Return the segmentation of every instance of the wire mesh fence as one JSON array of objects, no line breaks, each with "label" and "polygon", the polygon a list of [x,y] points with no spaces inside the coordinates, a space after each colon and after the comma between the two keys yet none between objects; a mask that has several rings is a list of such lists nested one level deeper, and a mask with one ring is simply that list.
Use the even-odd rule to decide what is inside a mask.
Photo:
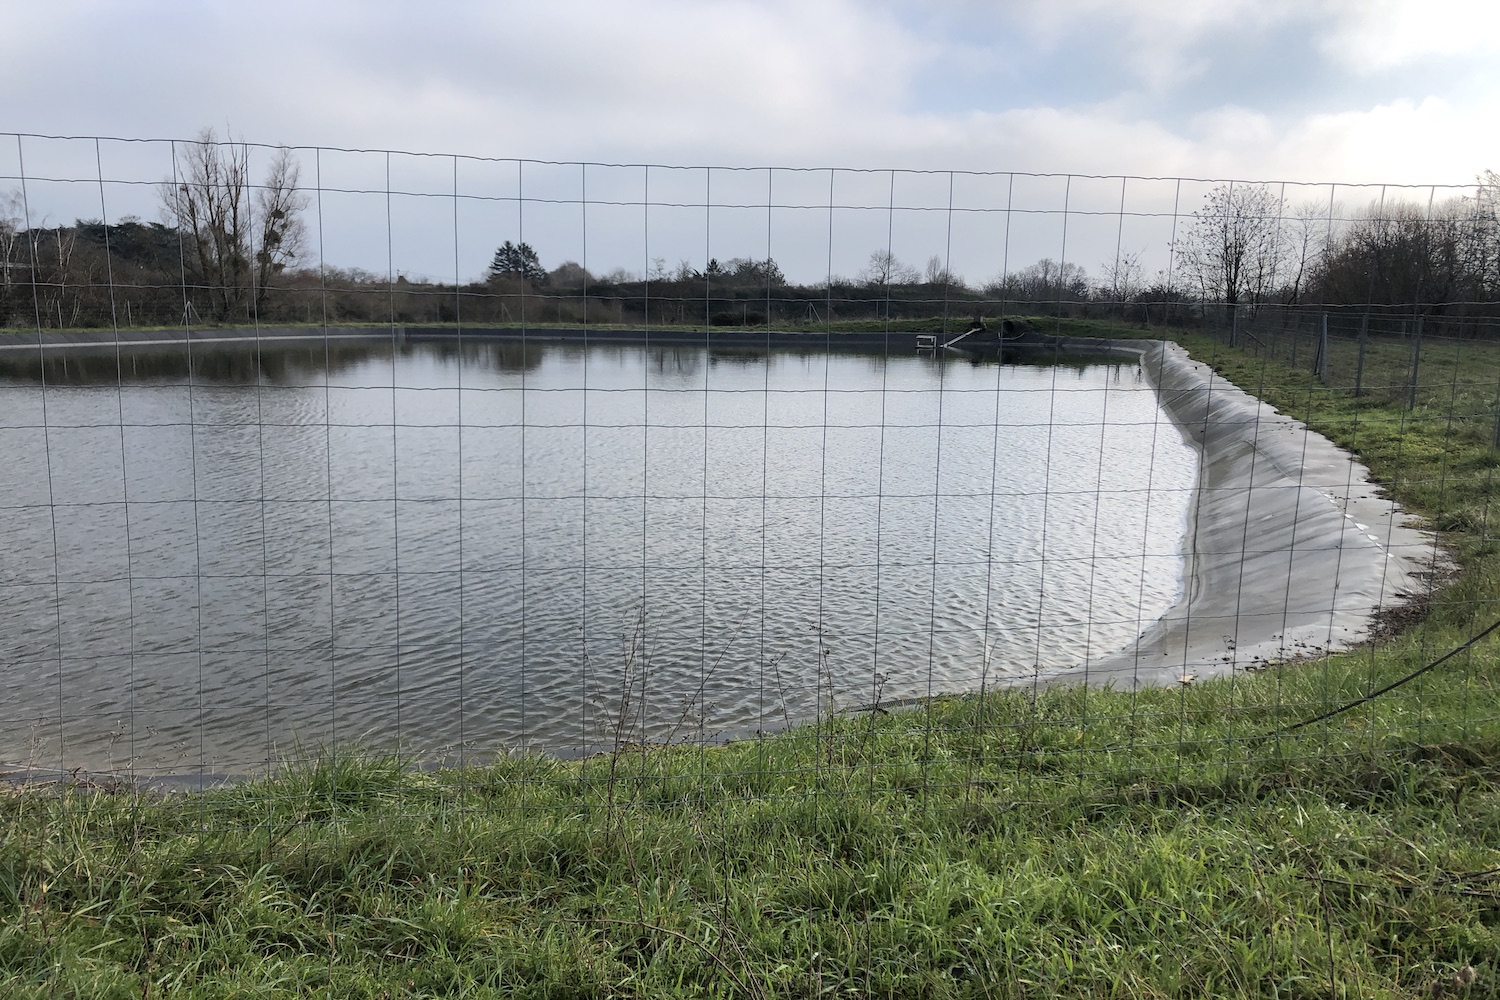
[{"label": "wire mesh fence", "polygon": [[[1382,794],[1494,740],[1488,637],[1497,613],[1489,506],[1500,429],[1495,186],[1401,188],[1136,178],[499,161],[395,152],[11,135],[1,156],[0,502],[8,527],[0,590],[0,757],[12,782],[60,786],[53,849],[105,844],[166,789],[216,787],[157,828],[213,831],[247,858],[317,857],[304,872],[362,869],[363,897],[324,902],[368,934],[385,895],[447,865],[539,893],[595,867],[634,912],[561,904],[507,974],[526,981],[658,988],[656,965],[733,995],[906,991],[922,975],[955,988],[1022,975],[974,941],[936,956],[870,917],[897,900],[972,899],[935,860],[851,874],[876,844],[1016,837],[1044,853],[1015,817],[1258,796],[1344,774],[1349,802]],[[497,917],[445,882],[449,897],[379,946],[395,965],[539,926],[540,902]],[[792,844],[815,869],[743,891],[734,878]],[[1217,858],[1214,875],[1266,877],[1280,863]],[[769,925],[797,958],[779,973],[762,962]],[[421,845],[360,826],[370,816],[424,831]],[[340,946],[300,942],[291,951],[335,965]]]}]

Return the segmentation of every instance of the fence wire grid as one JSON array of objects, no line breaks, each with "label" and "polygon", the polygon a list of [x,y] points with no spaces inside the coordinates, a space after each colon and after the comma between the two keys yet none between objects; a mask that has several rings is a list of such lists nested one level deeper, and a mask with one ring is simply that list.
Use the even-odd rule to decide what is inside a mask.
[{"label": "fence wire grid", "polygon": [[[1376,598],[1365,656],[1438,607],[1479,633],[1489,596],[1440,585],[1455,570],[1445,531],[1489,549],[1488,490],[1500,426],[1494,185],[1413,188],[997,173],[698,168],[489,160],[404,153],[11,135],[3,171],[5,498],[12,542],[5,565],[6,757],[16,775],[93,774],[203,784],[337,753],[390,753],[463,766],[532,751],[569,757],[683,744],[699,747],[873,716],[945,695],[1028,693],[1017,727],[1038,725],[1038,691],[1124,649],[1184,599],[1202,456],[1157,403],[1159,371],[1063,336],[1182,340],[1259,396],[1373,454],[1385,487],[1429,520],[1419,586]],[[1276,688],[1267,726],[1329,707],[1295,685]],[[1182,663],[1177,694],[1106,703],[1181,714],[1201,668]],[[1325,659],[1338,642],[1330,608],[1327,642],[1287,652],[1286,660]],[[1092,725],[1088,713],[1046,717],[1060,731]],[[1229,656],[1225,674],[1266,669]],[[1101,683],[1134,691],[1140,674]],[[1407,431],[1440,423],[1435,441]]]},{"label": "fence wire grid", "polygon": [[[1138,803],[1193,803],[1350,770],[1354,805],[1401,788],[1403,769],[1462,759],[1495,738],[1492,633],[1500,623],[1491,499],[1500,446],[1500,237],[1496,180],[1425,186],[968,172],[563,163],[194,140],[55,137],[0,133],[0,504],[7,530],[0,570],[0,771],[13,789],[56,789],[58,828],[87,846],[128,827],[136,845],[161,833],[136,811],[192,790],[194,835],[239,836],[264,863],[303,852],[309,883],[366,850],[384,859],[367,900],[328,896],[351,940],[386,918],[369,908],[449,862],[473,877],[380,945],[382,963],[425,962],[522,929],[531,966],[504,966],[513,980],[654,996],[671,949],[706,995],[900,994],[924,949],[870,916],[957,879],[956,869],[862,873],[873,842],[905,843],[944,817],[972,845],[1003,837],[1026,808],[1092,820]],[[598,902],[556,914],[557,939],[524,914],[476,931],[491,865],[522,883],[624,866],[631,914]],[[1033,982],[976,945],[940,955],[922,996],[1005,980],[1015,995],[1053,995],[1075,972]],[[750,902],[730,881],[789,829],[822,867],[801,899],[768,882]],[[321,823],[367,816],[426,830],[421,847]],[[1482,878],[1427,872],[1421,892],[1490,893]],[[324,945],[284,927],[268,954],[323,955]],[[141,930],[146,989],[173,929]],[[1301,860],[1220,860],[1254,882]],[[784,916],[771,948],[737,908]],[[649,857],[620,837],[658,826]],[[43,913],[45,900],[16,889],[17,913]],[[421,861],[451,842],[483,851]],[[330,930],[325,985],[341,983]],[[939,920],[969,912],[956,887]],[[757,964],[783,946],[791,964]]]}]

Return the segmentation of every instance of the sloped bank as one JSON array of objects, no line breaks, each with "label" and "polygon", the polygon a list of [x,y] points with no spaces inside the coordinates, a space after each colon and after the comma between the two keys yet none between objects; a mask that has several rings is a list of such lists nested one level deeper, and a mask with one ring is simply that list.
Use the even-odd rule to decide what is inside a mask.
[{"label": "sloped bank", "polygon": [[1166,684],[1346,649],[1368,638],[1375,613],[1404,603],[1424,590],[1439,553],[1433,538],[1370,481],[1369,470],[1351,455],[1302,423],[1245,392],[1171,342],[1047,337],[1057,349],[1134,357],[1157,388],[1161,405],[1200,456],[1199,477],[1186,531],[1184,588],[1179,603],[1124,650],[1066,671],[1056,679],[1116,685]]}]

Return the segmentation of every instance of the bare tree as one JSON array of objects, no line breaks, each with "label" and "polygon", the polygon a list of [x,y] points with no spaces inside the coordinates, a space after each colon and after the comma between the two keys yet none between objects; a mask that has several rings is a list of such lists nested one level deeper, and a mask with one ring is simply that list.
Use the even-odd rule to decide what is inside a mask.
[{"label": "bare tree", "polygon": [[21,198],[16,192],[0,193],[0,326],[6,325],[9,321],[19,282],[19,274],[25,271],[29,275],[29,263],[19,251],[21,238],[24,227],[24,213]]},{"label": "bare tree", "polygon": [[1335,206],[1303,203],[1293,208],[1284,233],[1285,268],[1289,273],[1286,277],[1287,284],[1280,290],[1283,304],[1289,306],[1299,305],[1311,272],[1323,257],[1328,245],[1329,231]]},{"label": "bare tree", "polygon": [[966,288],[963,276],[954,273],[939,255],[931,255],[927,262],[924,275],[924,283],[931,285],[939,285],[957,288]]},{"label": "bare tree", "polygon": [[1460,199],[1452,199],[1433,204],[1396,201],[1373,204],[1361,216],[1350,221],[1325,249],[1311,278],[1324,302],[1413,306],[1424,312],[1443,314],[1471,293],[1472,270],[1466,258],[1467,208]]},{"label": "bare tree", "polygon": [[77,324],[82,308],[80,295],[83,288],[91,283],[87,275],[82,276],[75,274],[74,253],[77,247],[77,227],[56,226],[51,228],[31,228],[25,233],[30,261],[29,283],[35,296],[34,308],[38,309],[40,322],[45,325],[55,324],[59,328]]},{"label": "bare tree", "polygon": [[299,188],[300,167],[291,150],[281,146],[273,157],[265,182],[256,193],[256,208],[254,221],[258,231],[255,247],[255,305],[258,313],[263,305],[272,279],[297,260],[305,248],[306,230],[299,214],[309,205],[310,198]]},{"label": "bare tree", "polygon": [[920,275],[916,269],[905,263],[888,250],[875,250],[870,254],[866,268],[861,272],[860,280],[868,285],[880,287],[890,284],[911,284],[919,281]]},{"label": "bare tree", "polygon": [[1003,275],[987,286],[987,293],[1005,298],[1037,304],[1088,300],[1090,288],[1088,274],[1084,268],[1071,262],[1058,262],[1048,258],[1044,258],[1011,274]]},{"label": "bare tree", "polygon": [[1486,170],[1478,176],[1474,198],[1468,199],[1466,253],[1466,263],[1473,277],[1476,297],[1488,300],[1500,297],[1500,175],[1492,170]]},{"label": "bare tree", "polygon": [[1205,197],[1205,204],[1193,214],[1187,233],[1174,245],[1183,272],[1197,285],[1203,300],[1221,302],[1230,316],[1243,304],[1254,312],[1273,285],[1280,265],[1283,201],[1264,185],[1228,184],[1217,187]]},{"label": "bare tree", "polygon": [[81,222],[71,226],[27,225],[24,201],[17,192],[0,195],[0,326],[8,323],[14,313],[35,313],[32,321],[61,328],[79,323],[84,310],[86,292],[97,284],[86,260],[81,271],[75,254]]},{"label": "bare tree", "polygon": [[1100,278],[1097,286],[1099,297],[1114,303],[1121,304],[1130,302],[1145,289],[1144,274],[1140,259],[1140,251],[1119,253],[1112,261],[1107,261],[1100,265]]},{"label": "bare tree", "polygon": [[159,191],[167,223],[175,228],[183,242],[185,279],[196,289],[208,295],[212,315],[220,321],[238,316],[247,305],[260,312],[274,276],[298,259],[305,241],[305,228],[299,216],[310,200],[299,188],[299,167],[289,148],[277,149],[263,184],[255,188],[250,181],[249,146],[239,142],[219,142],[212,129],[205,129],[196,141],[179,146],[176,177],[162,184]]}]

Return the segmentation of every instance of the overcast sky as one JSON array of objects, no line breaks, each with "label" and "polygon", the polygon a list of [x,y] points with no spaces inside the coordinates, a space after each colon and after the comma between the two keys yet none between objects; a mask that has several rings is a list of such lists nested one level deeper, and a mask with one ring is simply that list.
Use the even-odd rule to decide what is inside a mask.
[{"label": "overcast sky", "polygon": [[[7,0],[0,42],[0,128],[20,133],[184,139],[209,126],[252,142],[615,163],[1010,171],[1346,183],[1463,184],[1500,161],[1500,7],[1491,0],[933,0],[909,3],[868,0],[485,2],[94,2]],[[108,152],[106,174],[159,179],[163,170]],[[41,143],[25,151],[42,175],[50,152]],[[71,210],[60,197],[44,208],[58,216]]]}]

